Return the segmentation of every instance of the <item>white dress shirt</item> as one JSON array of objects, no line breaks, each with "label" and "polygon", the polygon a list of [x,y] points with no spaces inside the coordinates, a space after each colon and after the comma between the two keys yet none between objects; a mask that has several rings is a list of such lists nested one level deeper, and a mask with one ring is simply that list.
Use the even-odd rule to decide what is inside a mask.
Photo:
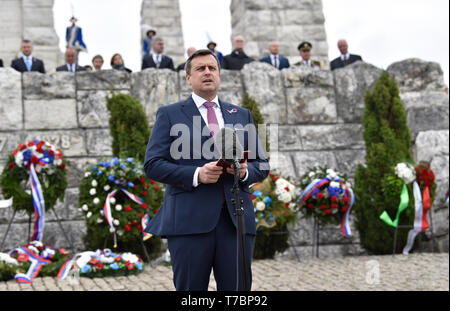
[{"label": "white dress shirt", "polygon": [[272,65],[278,69],[279,68],[279,64],[280,60],[279,55],[270,54],[271,61]]},{"label": "white dress shirt", "polygon": [[153,60],[157,67],[158,69],[160,65],[162,60],[162,54],[152,54],[152,56]]},{"label": "white dress shirt", "polygon": [[[197,107],[206,125],[209,126],[207,116],[207,109],[204,105],[204,103],[208,102],[207,100],[199,96],[192,92],[192,96],[193,100]],[[214,109],[219,126],[220,130],[221,129],[225,126],[223,117],[218,98],[217,94],[216,96],[211,102],[215,103],[214,108]],[[194,174],[193,181],[193,187],[197,187],[199,183],[198,180],[198,176],[200,168],[198,166]],[[247,169],[246,174],[242,180],[240,181],[246,181],[248,177],[248,171]]]},{"label": "white dress shirt", "polygon": [[345,54],[341,54],[341,59],[342,61],[349,60],[350,55],[348,52],[347,54],[343,55]]}]

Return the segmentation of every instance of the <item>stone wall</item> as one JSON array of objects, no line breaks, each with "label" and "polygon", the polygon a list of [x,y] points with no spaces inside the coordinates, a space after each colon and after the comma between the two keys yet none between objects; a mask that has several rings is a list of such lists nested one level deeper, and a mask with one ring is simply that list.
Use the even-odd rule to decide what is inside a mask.
[{"label": "stone wall", "polygon": [[[149,69],[131,74],[112,70],[88,73],[53,73],[45,75],[38,73],[19,73],[9,68],[1,68],[0,73],[0,169],[3,169],[7,156],[19,143],[37,138],[47,140],[61,147],[71,164],[68,168],[69,183],[64,202],[59,203],[55,209],[78,249],[83,249],[82,239],[85,229],[82,215],[78,210],[78,187],[87,165],[105,156],[111,156],[111,141],[108,125],[109,116],[105,98],[111,91],[129,93],[138,98],[145,109],[150,125],[154,124],[157,108],[183,99],[191,94],[183,72],[178,73],[167,70]],[[318,164],[332,167],[349,175],[352,182],[357,164],[364,163],[365,151],[361,123],[364,106],[363,97],[365,90],[371,87],[383,71],[367,63],[359,62],[333,72],[300,67],[295,67],[280,71],[267,64],[255,62],[245,66],[241,71],[222,71],[220,99],[239,105],[245,91],[255,98],[269,127],[272,151],[278,146],[278,154],[272,153],[271,166],[285,175],[298,178],[312,166]],[[448,209],[443,199],[449,181],[449,99],[443,90],[443,74],[438,64],[411,59],[393,64],[386,70],[397,79],[407,111],[414,144],[413,152],[416,160],[428,160],[437,176],[438,187],[436,203],[433,208],[434,233],[439,238],[441,250],[448,251]],[[364,253],[359,244],[358,233],[353,225],[354,238],[342,238],[337,227],[327,227],[321,233],[321,257]],[[293,258],[295,249],[303,257],[311,256],[312,221],[300,219],[292,229],[291,248],[281,256]],[[4,249],[9,249],[26,241],[28,234],[28,217],[17,214]],[[50,212],[44,235],[46,242],[58,246],[68,246]],[[0,209],[0,238],[2,238],[12,214],[11,209]]]},{"label": "stone wall", "polygon": [[53,10],[53,0],[0,0],[0,58],[2,58],[5,66],[10,66],[12,60],[19,56],[21,40],[26,39],[31,40],[34,47],[33,56],[43,60],[47,72],[53,72],[62,58],[62,54],[59,49],[59,39],[54,29]]},{"label": "stone wall", "polygon": [[291,65],[301,59],[297,48],[302,41],[309,41],[313,45],[312,54],[312,58],[322,61],[327,69],[329,65],[328,54],[328,46],[324,24],[325,20],[321,0],[232,0],[231,4],[232,30],[232,37],[239,35],[243,35],[246,41],[245,52],[250,56],[258,59],[269,53],[268,50],[269,43],[273,41],[278,41],[280,45],[280,54],[289,58]]}]

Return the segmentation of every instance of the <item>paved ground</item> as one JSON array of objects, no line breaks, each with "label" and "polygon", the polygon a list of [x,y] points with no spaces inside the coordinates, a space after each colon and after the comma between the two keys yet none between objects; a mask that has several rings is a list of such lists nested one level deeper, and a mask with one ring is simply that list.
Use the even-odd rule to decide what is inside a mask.
[{"label": "paved ground", "polygon": [[[408,256],[402,255],[350,257],[327,259],[310,259],[302,261],[272,260],[253,261],[253,285],[252,290],[267,291],[356,291],[360,290],[377,291],[391,290],[395,291],[426,290],[449,290],[449,253],[439,254],[412,254]],[[85,278],[57,281],[50,277],[36,278],[32,284],[17,284],[14,279],[7,282],[0,282],[0,291],[27,290],[37,291],[42,290],[81,290],[108,291],[117,290],[140,291],[174,291],[171,266],[159,265],[152,267],[148,264],[141,274],[134,276],[111,278],[97,278],[93,279]],[[209,290],[215,290],[215,283],[212,276]]]}]

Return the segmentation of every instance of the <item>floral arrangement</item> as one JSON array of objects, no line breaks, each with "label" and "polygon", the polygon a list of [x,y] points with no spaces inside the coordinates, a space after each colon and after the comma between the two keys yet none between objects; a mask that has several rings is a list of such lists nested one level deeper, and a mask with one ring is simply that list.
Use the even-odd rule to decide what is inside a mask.
[{"label": "floral arrangement", "polygon": [[12,250],[8,254],[0,253],[0,280],[4,281],[15,278],[18,283],[31,283],[34,278],[38,276],[50,276],[55,277],[64,261],[69,257],[69,253],[63,248],[58,249],[38,241],[34,241]]},{"label": "floral arrangement", "polygon": [[416,172],[414,166],[413,166],[409,163],[403,162],[396,164],[395,170],[395,174],[398,178],[402,179],[405,183],[405,184],[409,184],[415,181],[416,179]]},{"label": "floral arrangement", "polygon": [[269,173],[269,175],[263,182],[252,185],[251,190],[252,192],[251,197],[254,205],[255,213],[255,220],[257,229],[272,228],[278,223],[282,223],[283,224],[290,221],[295,221],[295,215],[297,206],[296,201],[298,195],[296,186],[286,179],[281,177],[280,174],[275,174]]},{"label": "floral arrangement", "polygon": [[62,266],[56,278],[57,279],[65,279],[72,271],[79,271],[80,276],[94,278],[92,277],[123,276],[140,273],[143,269],[144,264],[141,258],[134,254],[128,252],[124,253],[116,253],[108,249],[101,250],[99,249],[94,252],[90,251],[79,253],[74,256],[69,258]]},{"label": "floral arrangement", "polygon": [[[144,217],[150,219],[157,213],[162,203],[165,188],[160,183],[147,179],[144,173],[142,164],[132,158],[120,159],[116,157],[110,160],[104,159],[97,164],[90,167],[81,182],[79,201],[80,211],[84,214],[88,230],[84,240],[87,246],[92,249],[101,248],[104,244],[105,240],[113,236],[115,241],[112,246],[116,246],[125,251],[132,250],[142,256],[142,246],[139,240],[142,238],[144,227],[141,222]],[[160,251],[160,238],[151,238],[151,252],[155,255]]]},{"label": "floral arrangement", "polygon": [[47,210],[53,207],[59,197],[62,201],[67,184],[66,169],[67,164],[60,149],[45,141],[34,140],[24,144],[19,144],[15,150],[10,155],[3,171],[0,177],[0,182],[5,198],[13,197],[13,207],[18,210],[23,210],[30,214],[34,213],[33,203],[30,185],[30,169],[34,168],[42,188],[43,195],[45,200],[45,209]]},{"label": "floral arrangement", "polygon": [[424,189],[427,187],[431,189],[435,189],[436,185],[435,180],[435,175],[433,171],[427,163],[423,162],[422,162],[415,166],[416,177],[417,175],[416,179],[422,191]]},{"label": "floral arrangement", "polygon": [[63,157],[62,151],[46,141],[33,140],[25,144],[19,144],[8,158],[6,165],[0,177],[0,182],[5,198],[13,198],[12,206],[16,210],[20,210],[24,211],[29,215],[35,214],[35,223],[33,236],[30,240],[36,240],[41,241],[45,224],[45,212],[54,207],[58,199],[63,200],[66,187],[67,187],[66,163]]},{"label": "floral arrangement", "polygon": [[303,190],[298,201],[298,203],[305,217],[316,217],[322,225],[331,224],[341,224],[341,231],[344,236],[351,235],[351,231],[348,222],[348,217],[355,199],[352,191],[350,182],[347,179],[346,175],[332,169],[325,167],[314,167],[301,177],[301,187]]},{"label": "floral arrangement", "polygon": [[298,211],[296,201],[298,194],[298,188],[286,178],[281,177],[280,174],[270,172],[267,178],[261,182],[251,186],[251,196],[254,206],[257,234],[255,244],[254,255],[254,259],[272,258],[277,251],[284,251],[288,246],[287,242],[288,236],[287,223],[295,223]]}]

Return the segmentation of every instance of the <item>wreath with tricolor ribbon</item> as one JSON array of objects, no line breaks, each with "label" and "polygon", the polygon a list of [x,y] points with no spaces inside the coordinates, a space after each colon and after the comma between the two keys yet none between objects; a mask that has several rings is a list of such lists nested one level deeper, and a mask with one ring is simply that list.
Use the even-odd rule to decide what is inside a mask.
[{"label": "wreath with tricolor ribbon", "polygon": [[54,207],[58,199],[63,200],[66,187],[67,187],[66,161],[64,159],[62,151],[46,141],[33,140],[25,144],[19,144],[15,150],[10,154],[4,169],[0,177],[0,184],[5,198],[12,198],[12,207],[18,211],[23,211],[30,215],[35,214],[35,223],[33,227],[33,235],[30,241],[41,241],[45,224],[45,212]]},{"label": "wreath with tricolor ribbon", "polygon": [[314,167],[301,177],[301,184],[302,192],[298,200],[298,203],[305,217],[316,217],[322,225],[331,224],[341,224],[341,232],[343,236],[351,236],[351,229],[349,219],[351,209],[355,201],[355,197],[352,188],[345,175],[332,169],[325,167]]},{"label": "wreath with tricolor ribbon", "polygon": [[91,248],[103,246],[103,240],[113,238],[114,246],[122,244],[120,248],[123,249],[142,238],[147,239],[151,236],[143,232],[148,223],[155,215],[161,206],[164,194],[164,189],[163,185],[147,178],[144,173],[142,163],[132,158],[120,159],[116,157],[111,159],[103,159],[98,163],[88,168],[80,185],[79,205],[80,211],[84,214],[89,235],[85,239]]}]

